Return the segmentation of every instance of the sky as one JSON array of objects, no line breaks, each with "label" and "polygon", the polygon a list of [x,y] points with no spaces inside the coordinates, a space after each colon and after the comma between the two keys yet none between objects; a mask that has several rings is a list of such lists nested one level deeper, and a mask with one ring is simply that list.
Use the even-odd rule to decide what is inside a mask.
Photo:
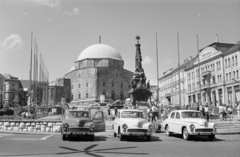
[{"label": "sky", "polygon": [[157,62],[156,51],[158,50],[159,77],[162,77],[164,72],[172,68],[176,68],[178,64],[178,46],[177,33],[179,36],[179,43],[180,63],[183,63],[186,58],[195,57],[197,54],[197,36],[198,34],[199,50],[215,42],[216,33],[218,36],[219,42],[236,44],[240,39],[240,0],[111,0],[9,0],[0,0],[0,73],[8,73],[20,79],[29,79],[31,44],[31,31],[36,39],[38,46],[38,52],[42,54],[46,66],[49,72],[49,81],[53,81],[58,78],[63,76],[70,71],[81,52],[89,46],[99,43],[99,36],[101,36],[101,43],[109,45],[115,48],[121,55],[124,61],[124,68],[130,71],[134,72],[135,68],[136,36],[140,35],[141,50],[143,59],[142,64],[145,71],[145,75],[152,85],[156,85],[157,75]]}]

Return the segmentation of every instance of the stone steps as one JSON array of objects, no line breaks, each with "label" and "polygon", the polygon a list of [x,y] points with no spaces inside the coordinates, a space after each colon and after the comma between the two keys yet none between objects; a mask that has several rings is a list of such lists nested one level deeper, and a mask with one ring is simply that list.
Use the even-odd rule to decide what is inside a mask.
[{"label": "stone steps", "polygon": [[240,121],[226,121],[217,123],[216,122],[217,126],[217,134],[240,134]]}]

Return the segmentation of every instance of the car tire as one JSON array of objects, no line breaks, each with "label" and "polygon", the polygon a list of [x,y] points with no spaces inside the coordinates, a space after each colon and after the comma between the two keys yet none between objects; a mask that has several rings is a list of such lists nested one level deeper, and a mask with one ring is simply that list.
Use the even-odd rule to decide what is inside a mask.
[{"label": "car tire", "polygon": [[151,135],[150,135],[148,136],[147,137],[147,141],[151,141]]},{"label": "car tire", "polygon": [[208,135],[208,137],[209,141],[213,141],[215,139],[215,135]]},{"label": "car tire", "polygon": [[122,134],[120,132],[119,137],[120,141],[123,141],[124,138]]},{"label": "car tire", "polygon": [[90,135],[90,141],[94,141],[94,137],[96,137],[94,135]]},{"label": "car tire", "polygon": [[187,130],[187,128],[184,128],[182,132],[183,139],[186,140],[186,141],[190,139],[190,136]]},{"label": "car tire", "polygon": [[114,137],[117,137],[117,133],[114,132]]},{"label": "car tire", "polygon": [[166,134],[167,136],[171,136],[172,134],[173,133],[169,131],[169,126],[167,124],[165,131],[166,129]]},{"label": "car tire", "polygon": [[62,134],[62,140],[65,141],[67,140],[67,138],[65,134]]}]

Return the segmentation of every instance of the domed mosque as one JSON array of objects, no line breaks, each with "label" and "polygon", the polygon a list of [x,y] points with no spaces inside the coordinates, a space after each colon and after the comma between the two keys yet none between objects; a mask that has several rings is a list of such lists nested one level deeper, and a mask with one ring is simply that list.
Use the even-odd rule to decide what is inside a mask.
[{"label": "domed mosque", "polygon": [[75,62],[75,68],[64,76],[71,80],[71,95],[72,99],[71,103],[77,106],[82,105],[94,103],[99,101],[112,102],[118,100],[123,101],[129,97],[128,91],[131,89],[130,82],[134,74],[133,72],[124,69],[124,62],[120,53],[113,47],[106,44],[99,43],[99,44],[92,45],[84,49],[80,54],[78,58]]}]

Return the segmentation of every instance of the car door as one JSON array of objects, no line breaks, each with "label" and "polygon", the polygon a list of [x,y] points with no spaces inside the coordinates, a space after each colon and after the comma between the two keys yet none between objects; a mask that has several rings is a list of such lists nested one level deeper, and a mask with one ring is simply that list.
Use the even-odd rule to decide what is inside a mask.
[{"label": "car door", "polygon": [[182,127],[182,123],[180,117],[180,113],[178,112],[176,112],[176,115],[174,121],[175,126],[174,129],[175,129],[174,132],[181,133],[181,131],[180,131]]},{"label": "car door", "polygon": [[98,111],[98,113],[97,111],[93,118],[93,121],[95,125],[95,129],[94,127],[95,132],[104,131],[105,131],[105,126],[106,128],[105,123],[103,113],[102,111]]},{"label": "car door", "polygon": [[169,131],[173,132],[174,130],[174,126],[175,128],[174,124],[175,112],[172,112],[168,119]]}]

